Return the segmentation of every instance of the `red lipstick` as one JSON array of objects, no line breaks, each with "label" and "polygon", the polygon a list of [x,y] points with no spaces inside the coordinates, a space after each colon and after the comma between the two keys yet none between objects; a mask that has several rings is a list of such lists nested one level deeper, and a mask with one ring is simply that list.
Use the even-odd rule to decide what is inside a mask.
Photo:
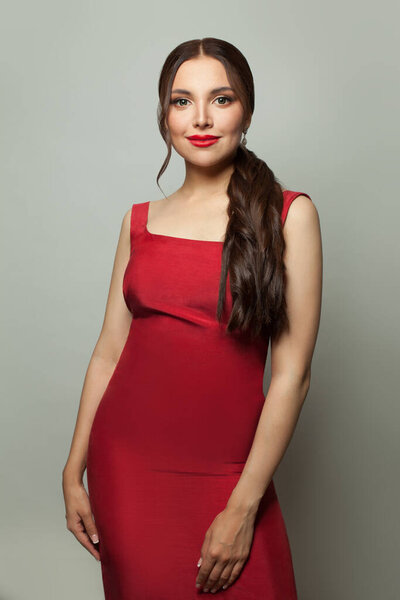
[{"label": "red lipstick", "polygon": [[206,147],[211,145],[217,142],[219,138],[219,136],[206,135],[200,136],[202,135],[192,135],[194,136],[189,136],[187,139],[194,145],[200,147]]}]

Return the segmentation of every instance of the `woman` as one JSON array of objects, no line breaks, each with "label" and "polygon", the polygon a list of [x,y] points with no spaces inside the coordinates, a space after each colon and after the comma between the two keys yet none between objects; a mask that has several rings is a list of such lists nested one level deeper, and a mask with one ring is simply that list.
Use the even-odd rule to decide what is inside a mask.
[{"label": "woman", "polygon": [[[319,325],[322,281],[322,255],[318,213],[309,195],[282,189],[270,168],[246,147],[242,134],[249,128],[254,107],[253,78],[246,60],[236,47],[216,38],[183,42],[168,55],[159,79],[159,126],[169,152],[157,178],[165,171],[173,147],[185,160],[186,174],[183,185],[170,196],[160,200],[135,203],[123,218],[103,327],[87,371],[71,449],[62,475],[68,528],[100,562],[106,600],[188,600],[203,592],[223,591],[230,599],[294,600],[297,596],[289,543],[272,477],[289,443],[310,385],[311,362]],[[265,399],[263,393],[263,374],[270,339],[272,379]],[[89,496],[81,482],[86,467]]]}]

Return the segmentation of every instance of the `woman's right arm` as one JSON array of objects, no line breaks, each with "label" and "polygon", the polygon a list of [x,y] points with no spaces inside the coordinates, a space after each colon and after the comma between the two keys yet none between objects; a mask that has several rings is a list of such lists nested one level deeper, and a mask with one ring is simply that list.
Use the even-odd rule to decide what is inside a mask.
[{"label": "woman's right arm", "polygon": [[105,314],[101,331],[90,360],[86,373],[82,390],[75,427],[68,457],[62,473],[63,490],[66,503],[68,527],[76,535],[81,543],[98,559],[98,554],[91,545],[83,531],[78,538],[76,522],[78,518],[77,508],[80,512],[86,511],[88,519],[83,519],[86,529],[96,530],[94,524],[89,516],[89,506],[88,499],[83,491],[83,475],[86,468],[86,461],[89,436],[93,420],[99,404],[117,364],[128,336],[132,319],[132,315],[126,305],[123,295],[123,279],[130,255],[130,226],[131,208],[124,216],[121,227],[119,239],[115,256]]}]

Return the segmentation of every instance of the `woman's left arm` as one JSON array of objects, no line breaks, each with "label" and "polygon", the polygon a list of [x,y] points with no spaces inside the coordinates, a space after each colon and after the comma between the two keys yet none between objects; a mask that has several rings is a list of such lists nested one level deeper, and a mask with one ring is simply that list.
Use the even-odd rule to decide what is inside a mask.
[{"label": "woman's left arm", "polygon": [[[286,244],[284,260],[287,274],[286,297],[289,330],[281,335],[279,339],[271,339],[271,380],[252,446],[242,473],[227,503],[225,510],[217,516],[207,532],[203,546],[201,567],[196,580],[204,589],[218,589],[224,584],[228,586],[236,579],[250,550],[252,531],[259,504],[290,442],[310,386],[311,374],[311,364],[319,327],[322,295],[322,246],[319,217],[316,207],[307,196],[298,196],[291,204],[283,230]],[[240,558],[228,569],[227,562],[228,555]]]},{"label": "woman's left arm", "polygon": [[286,243],[285,262],[287,277],[286,298],[289,323],[289,331],[285,332],[278,340],[271,339],[271,380],[251,450],[240,478],[229,500],[230,504],[247,511],[257,511],[258,505],[268,486],[288,446],[291,439],[310,386],[311,376],[311,364],[319,327],[322,295],[322,245],[318,212],[311,200],[304,196],[298,196],[291,204],[283,230]]}]

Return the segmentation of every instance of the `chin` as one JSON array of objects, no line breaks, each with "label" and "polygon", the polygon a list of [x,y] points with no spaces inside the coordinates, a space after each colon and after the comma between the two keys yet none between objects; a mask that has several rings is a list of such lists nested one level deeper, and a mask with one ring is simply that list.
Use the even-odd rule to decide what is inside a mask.
[{"label": "chin", "polygon": [[217,165],[223,162],[227,159],[226,158],[225,156],[213,157],[203,157],[202,159],[194,158],[191,156],[186,156],[185,159],[187,162],[199,167],[212,167]]}]

